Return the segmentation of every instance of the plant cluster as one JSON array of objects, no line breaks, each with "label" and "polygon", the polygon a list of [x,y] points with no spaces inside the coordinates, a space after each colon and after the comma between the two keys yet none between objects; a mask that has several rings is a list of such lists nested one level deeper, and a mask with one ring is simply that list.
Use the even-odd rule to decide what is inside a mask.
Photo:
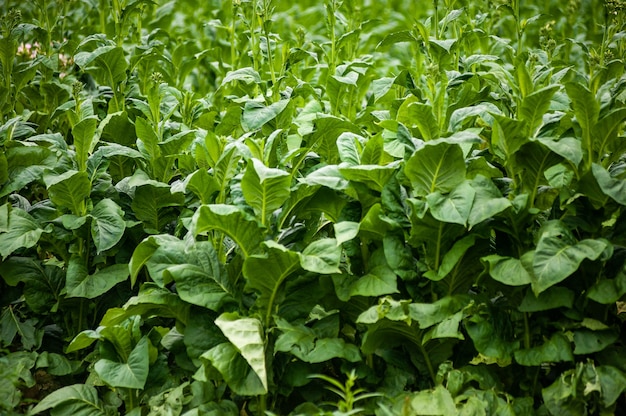
[{"label": "plant cluster", "polygon": [[233,415],[610,415],[626,411],[626,348],[623,328],[626,317],[626,11],[624,1],[436,0],[429,4],[402,0],[374,1],[153,0],[8,0],[0,8],[0,414],[172,416]]}]

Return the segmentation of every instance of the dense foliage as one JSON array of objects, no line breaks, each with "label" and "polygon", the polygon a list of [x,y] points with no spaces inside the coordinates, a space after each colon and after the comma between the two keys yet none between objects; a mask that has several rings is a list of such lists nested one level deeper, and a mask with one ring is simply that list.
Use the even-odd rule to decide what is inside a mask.
[{"label": "dense foliage", "polygon": [[343,1],[193,0],[167,2],[158,0],[9,0],[1,4],[0,38],[0,414],[103,415],[444,415],[551,415],[624,414],[626,382],[624,323],[626,316],[626,6],[622,0]]}]

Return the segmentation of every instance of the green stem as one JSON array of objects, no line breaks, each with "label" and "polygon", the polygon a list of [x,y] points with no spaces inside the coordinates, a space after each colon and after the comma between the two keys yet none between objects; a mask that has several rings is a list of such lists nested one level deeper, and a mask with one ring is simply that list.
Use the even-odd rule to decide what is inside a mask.
[{"label": "green stem", "polygon": [[528,313],[525,312],[523,315],[524,323],[524,345],[525,349],[529,349],[531,345],[530,334],[529,322],[528,317]]},{"label": "green stem", "polygon": [[428,371],[432,381],[433,385],[436,384],[436,374],[435,374],[433,366],[429,356],[426,350],[423,345],[418,345],[418,347],[421,353],[424,358]]}]

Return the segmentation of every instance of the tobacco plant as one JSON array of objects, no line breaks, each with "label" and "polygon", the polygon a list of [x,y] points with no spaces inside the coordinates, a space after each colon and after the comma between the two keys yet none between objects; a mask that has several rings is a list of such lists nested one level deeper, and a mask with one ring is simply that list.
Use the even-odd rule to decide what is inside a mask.
[{"label": "tobacco plant", "polygon": [[0,13],[0,414],[63,415],[340,415],[478,415],[621,414],[626,408],[624,322],[626,307],[626,145],[626,79],[624,73],[624,4],[619,1],[567,2],[545,2],[497,1],[369,2],[185,1],[104,0],[55,2],[40,0],[32,3],[7,2]]}]

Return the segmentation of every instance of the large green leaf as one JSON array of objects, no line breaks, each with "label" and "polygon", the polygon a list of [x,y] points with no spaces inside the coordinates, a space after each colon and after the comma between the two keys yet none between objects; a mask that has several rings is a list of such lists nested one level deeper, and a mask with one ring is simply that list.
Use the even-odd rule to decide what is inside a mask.
[{"label": "large green leaf", "polygon": [[229,342],[225,342],[218,345],[203,353],[201,357],[210,361],[211,365],[217,369],[234,393],[245,396],[254,396],[267,394],[267,389],[256,372],[252,369],[248,363],[233,344]]},{"label": "large green leaf", "polygon": [[312,328],[301,324],[293,325],[283,319],[278,318],[277,321],[277,327],[282,332],[278,337],[275,345],[276,351],[286,352],[292,354],[296,357],[305,362],[312,363],[322,363],[330,360],[334,358],[343,358],[351,362],[356,362],[361,360],[358,348],[355,345],[346,343],[343,339],[338,338],[322,337]]},{"label": "large green leaf", "polygon": [[432,303],[412,303],[408,305],[409,311],[409,316],[414,319],[419,323],[419,327],[423,329],[427,328],[442,322],[463,309],[469,304],[469,300],[467,296],[454,295],[452,296],[447,296]]},{"label": "large green leaf", "polygon": [[527,252],[522,256],[522,260],[511,257],[497,255],[495,254],[484,257],[480,260],[487,262],[490,276],[495,280],[511,286],[520,286],[532,283],[532,264],[533,252]]},{"label": "large green leaf", "polygon": [[466,225],[469,217],[476,193],[475,189],[466,181],[460,184],[449,193],[445,195],[439,192],[435,192],[427,195],[426,199],[431,213],[435,219],[439,221]]},{"label": "large green leaf", "polygon": [[220,188],[215,177],[211,175],[204,169],[199,169],[194,172],[185,178],[185,189],[193,192],[198,197],[203,204],[207,204],[213,201],[211,199],[220,189]]},{"label": "large green leaf", "polygon": [[197,242],[185,251],[185,258],[186,264],[177,264],[167,267],[163,273],[169,276],[168,280],[176,281],[176,290],[181,299],[192,304],[198,305],[218,312],[223,304],[233,300],[231,284],[225,271],[219,262],[217,253],[210,242]]},{"label": "large green leaf", "polygon": [[277,209],[289,198],[290,192],[291,179],[290,174],[282,170],[267,167],[259,160],[254,158],[249,161],[241,183],[241,187],[245,200],[254,210],[264,224],[269,216]]},{"label": "large green leaf", "polygon": [[515,359],[520,365],[529,366],[539,366],[544,363],[571,362],[574,360],[569,340],[561,333],[555,333],[552,337],[543,344],[539,346],[531,348],[518,350],[514,352]]},{"label": "large green leaf", "polygon": [[553,152],[563,157],[576,166],[578,166],[582,159],[583,158],[582,145],[580,140],[573,137],[564,137],[557,139],[550,137],[541,137],[536,140],[541,143]]},{"label": "large green leaf", "polygon": [[237,349],[255,373],[261,382],[265,393],[267,393],[268,389],[267,369],[265,359],[265,346],[263,330],[261,322],[254,318],[240,318],[238,314],[234,313],[222,313],[215,321],[215,323],[229,340]]},{"label": "large green leaf", "polygon": [[0,207],[0,255],[4,260],[15,251],[21,248],[29,248],[36,245],[44,231],[28,213],[19,208],[13,208],[8,203]]},{"label": "large green leaf", "polygon": [[455,404],[451,394],[447,389],[442,386],[438,386],[433,390],[424,390],[414,394],[410,399],[410,404],[411,412],[416,415],[441,415],[443,416],[456,414],[457,413]]},{"label": "large green leaf", "polygon": [[[185,263],[182,253],[184,246],[182,242],[177,238],[168,234],[146,237],[135,249],[129,263],[131,285],[134,286],[140,271],[144,265],[148,265],[148,269],[151,277],[154,281],[163,285],[163,278],[162,274],[164,269],[173,264]],[[170,258],[174,261],[160,261],[160,259],[166,259]],[[158,266],[164,264],[164,266]]]},{"label": "large green leaf", "polygon": [[547,183],[544,173],[548,168],[562,161],[558,155],[536,142],[530,142],[523,146],[515,155],[515,164],[517,168],[521,170],[521,191],[533,196],[531,203],[535,203],[535,197],[541,185],[546,185]]},{"label": "large green leaf", "polygon": [[552,97],[561,86],[555,85],[551,85],[533,92],[525,96],[522,101],[519,111],[519,118],[527,122],[529,135],[533,137],[537,129],[542,123],[543,116],[547,111],[550,105]]},{"label": "large green leaf", "polygon": [[0,189],[0,198],[20,190],[25,186],[36,180],[40,180],[44,171],[48,168],[54,168],[57,158],[52,151],[44,147],[37,146],[19,147],[12,147],[5,150],[5,154],[7,166],[7,172],[8,180]]},{"label": "large green leaf", "polygon": [[121,387],[135,389],[143,389],[147,380],[149,369],[149,339],[144,335],[131,351],[126,362],[118,362],[107,359],[100,359],[94,364],[94,369],[102,381],[112,387]]},{"label": "large green leaf", "polygon": [[433,281],[439,281],[445,278],[455,267],[461,260],[472,246],[474,246],[476,239],[476,235],[470,234],[457,241],[451,246],[449,250],[445,252],[442,259],[438,259],[434,259],[438,262],[440,260],[440,267],[436,270],[429,270],[424,273],[424,276]]},{"label": "large green leaf", "polygon": [[596,260],[610,244],[606,240],[594,239],[587,239],[577,242],[573,238],[565,228],[557,223],[547,229],[541,236],[538,242],[533,261],[534,278],[532,282],[532,289],[536,295],[565,279],[576,271],[584,259]]},{"label": "large green leaf", "polygon": [[578,355],[583,354],[589,354],[601,351],[613,344],[620,338],[618,331],[611,329],[600,330],[596,331],[585,329],[582,329],[574,331],[573,338],[575,346],[574,354]]},{"label": "large green leaf", "polygon": [[475,195],[467,221],[469,226],[471,227],[489,219],[504,211],[512,205],[509,199],[503,197],[501,193],[491,179],[479,174],[470,183],[471,187],[475,190]]},{"label": "large green leaf", "polygon": [[82,120],[72,128],[72,134],[74,141],[74,145],[76,153],[76,158],[79,171],[85,171],[86,169],[88,156],[93,150],[96,144],[95,136],[97,125],[97,116],[91,116]]},{"label": "large green leaf", "polygon": [[247,287],[259,293],[256,303],[266,311],[265,321],[266,325],[269,324],[271,314],[274,312],[276,305],[279,300],[277,297],[282,284],[293,272],[300,269],[300,259],[297,253],[291,251],[279,244],[269,240],[264,243],[267,249],[267,253],[263,255],[258,254],[246,258],[243,265],[243,273],[247,280]]},{"label": "large green leaf", "polygon": [[136,187],[131,207],[137,219],[142,221],[144,229],[146,232],[155,234],[161,232],[166,224],[172,221],[176,220],[176,213],[170,207],[178,207],[184,205],[184,195],[179,192],[172,192],[171,187],[166,184],[147,184]]},{"label": "large green leaf", "polygon": [[598,160],[604,158],[604,154],[621,150],[620,144],[624,140],[618,139],[619,128],[621,124],[626,117],[626,107],[620,107],[609,112],[601,119],[597,123],[594,128],[594,150],[596,150],[598,155]]},{"label": "large green leaf", "polygon": [[594,163],[592,166],[593,177],[594,176],[603,193],[610,197],[621,205],[626,205],[626,182],[622,179],[617,179],[612,177],[611,174],[600,165]]},{"label": "large green leaf", "polygon": [[90,214],[92,218],[91,227],[91,234],[98,253],[98,254],[111,248],[117,244],[123,236],[126,227],[126,223],[123,217],[124,213],[120,207],[113,201],[109,199],[103,199],[95,205]]},{"label": "large green leaf", "polygon": [[0,263],[0,274],[7,284],[11,286],[16,286],[20,281],[24,283],[23,294],[27,305],[36,313],[43,313],[51,311],[56,311],[59,305],[61,289],[62,291],[65,281],[65,272],[61,267],[50,265],[43,265],[41,261],[31,257],[19,257],[13,256]]},{"label": "large green leaf", "polygon": [[91,194],[91,183],[86,172],[71,170],[59,175],[48,173],[44,175],[44,181],[48,189],[48,194],[51,201],[58,207],[70,209],[73,214],[81,216],[85,214],[85,199]]},{"label": "large green leaf", "polygon": [[364,165],[345,167],[340,167],[339,171],[343,177],[349,181],[364,183],[370,188],[380,193],[384,187],[397,170],[396,168],[397,164],[390,164],[385,166],[373,165]]},{"label": "large green leaf", "polygon": [[411,182],[413,191],[416,195],[424,196],[434,192],[446,193],[451,191],[457,186],[465,180],[465,175],[466,169],[462,151],[459,145],[442,142],[435,145],[427,145],[416,151],[406,163],[404,171],[407,177]]},{"label": "large green leaf", "polygon": [[570,308],[574,305],[575,293],[566,287],[556,286],[552,286],[541,293],[537,296],[531,291],[527,291],[519,307],[520,312],[535,312],[559,308]]},{"label": "large green leaf", "polygon": [[338,267],[341,259],[341,247],[335,239],[326,238],[312,242],[299,254],[301,267],[306,270],[316,273],[324,274],[341,273]]},{"label": "large green leaf", "polygon": [[263,235],[262,228],[254,221],[247,218],[243,211],[232,205],[216,204],[211,205],[203,205],[197,209],[192,221],[192,231],[194,235],[202,234],[212,230],[217,230],[226,234],[235,241],[241,250],[245,257],[249,256],[259,249],[259,245],[263,240]]},{"label": "large green leaf", "polygon": [[573,110],[579,125],[581,126],[583,138],[582,144],[585,155],[585,160],[588,166],[592,163],[593,159],[592,155],[593,147],[591,130],[596,124],[598,120],[600,110],[600,106],[591,92],[583,85],[579,83],[571,82],[565,85],[566,92],[570,99]]},{"label": "large green leaf", "polygon": [[603,365],[596,367],[596,370],[601,387],[603,405],[608,408],[613,405],[626,390],[626,374],[618,368],[607,365]]},{"label": "large green leaf", "polygon": [[422,139],[427,141],[439,138],[440,133],[438,125],[434,115],[432,106],[428,104],[418,102],[416,97],[411,95],[403,103],[398,110],[397,121],[408,127],[418,129]]},{"label": "large green leaf", "polygon": [[105,45],[97,48],[90,52],[79,52],[74,57],[74,62],[79,66],[94,74],[97,81],[103,85],[108,85],[113,88],[118,83],[126,79],[126,72],[128,65],[123,48],[110,45]]},{"label": "large green leaf", "polygon": [[59,415],[90,416],[105,416],[108,414],[105,410],[104,405],[100,399],[96,388],[90,385],[82,384],[76,384],[63,387],[49,394],[31,410],[30,414],[38,414],[44,411],[49,410],[53,416]]},{"label": "large green leaf", "polygon": [[251,100],[246,101],[242,116],[242,128],[246,131],[256,130],[277,117],[286,108],[290,101],[289,99],[284,99],[266,106],[261,103]]},{"label": "large green leaf", "polygon": [[522,121],[495,114],[493,123],[491,139],[492,151],[498,156],[508,163],[516,152],[528,141],[528,137],[525,133],[525,123]]},{"label": "large green leaf", "polygon": [[68,274],[66,286],[68,297],[79,297],[92,299],[105,293],[117,284],[127,279],[130,273],[127,264],[116,264],[100,269],[93,274],[86,276],[80,281],[74,281],[70,283],[70,272],[68,267]]}]

